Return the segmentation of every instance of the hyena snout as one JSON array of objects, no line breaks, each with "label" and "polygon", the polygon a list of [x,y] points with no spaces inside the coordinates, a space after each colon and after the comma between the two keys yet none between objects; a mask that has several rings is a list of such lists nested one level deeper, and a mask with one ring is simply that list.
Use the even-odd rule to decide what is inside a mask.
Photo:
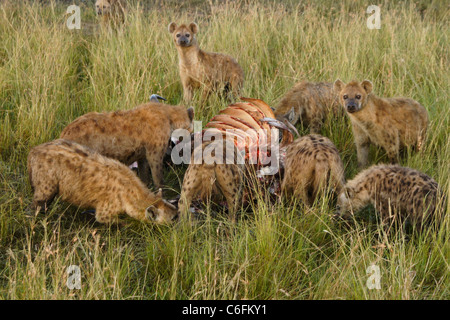
[{"label": "hyena snout", "polygon": [[177,44],[180,46],[185,47],[190,45],[190,37],[186,36],[181,36],[177,38]]},{"label": "hyena snout", "polygon": [[110,8],[109,6],[102,4],[104,5],[100,4],[97,4],[96,7],[96,11],[97,15],[101,16],[102,15],[107,14],[109,12]]},{"label": "hyena snout", "polygon": [[359,104],[356,100],[352,99],[348,99],[345,104],[347,112],[352,113],[353,113],[359,110],[360,109],[360,105]]},{"label": "hyena snout", "polygon": [[153,206],[149,206],[146,210],[146,211],[145,215],[148,220],[161,224],[169,224],[177,220],[178,218],[178,212],[177,208],[173,205],[163,200],[163,203],[158,207]]}]

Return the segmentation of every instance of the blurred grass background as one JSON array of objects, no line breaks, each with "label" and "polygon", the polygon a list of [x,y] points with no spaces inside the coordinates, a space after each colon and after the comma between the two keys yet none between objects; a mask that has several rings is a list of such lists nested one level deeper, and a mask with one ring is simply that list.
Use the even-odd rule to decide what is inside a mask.
[{"label": "blurred grass background", "polygon": [[[431,121],[424,153],[408,155],[400,164],[428,173],[449,194],[450,132],[449,75],[449,6],[447,1],[381,1],[381,30],[369,30],[366,26],[366,1],[200,1],[130,1],[126,24],[118,30],[98,27],[92,1],[2,1],[0,8],[0,299],[368,299],[450,299],[450,271],[449,216],[438,232],[427,230],[409,238],[400,233],[388,234],[377,226],[372,209],[360,216],[352,228],[344,228],[329,218],[334,209],[334,199],[323,198],[309,211],[302,206],[270,205],[262,198],[238,224],[232,226],[225,215],[210,214],[201,224],[163,227],[131,221],[121,228],[98,225],[81,210],[62,202],[54,203],[49,213],[32,218],[26,217],[32,197],[26,170],[27,153],[33,146],[57,138],[67,124],[86,112],[130,109],[148,100],[151,93],[158,93],[174,104],[181,103],[182,89],[178,73],[178,56],[166,27],[171,21],[199,23],[198,41],[202,49],[230,54],[238,60],[245,72],[244,96],[259,98],[274,106],[297,81],[372,80],[376,94],[383,97],[406,96],[417,100],[428,109]],[[356,155],[350,123],[344,118],[327,120],[322,133],[336,143],[344,162],[348,180],[357,173]],[[196,110],[195,119],[205,122],[226,106],[226,102],[213,98],[203,105],[196,95],[192,104]],[[82,274],[82,290],[68,290],[66,268],[72,264],[80,266]],[[81,7],[82,30],[68,30],[66,8],[73,3]],[[368,290],[366,268],[374,262],[381,270],[381,290]],[[185,168],[181,167],[166,172],[167,179],[176,193]],[[385,162],[384,151],[371,148],[372,162]]]}]

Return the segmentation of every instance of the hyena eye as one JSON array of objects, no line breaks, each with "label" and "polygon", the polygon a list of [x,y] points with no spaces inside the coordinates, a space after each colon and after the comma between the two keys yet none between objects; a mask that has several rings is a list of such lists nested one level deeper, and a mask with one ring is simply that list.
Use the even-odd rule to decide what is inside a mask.
[{"label": "hyena eye", "polygon": [[361,97],[361,95],[356,95],[356,99],[360,99]]},{"label": "hyena eye", "polygon": [[177,34],[176,36],[178,39],[181,35],[182,34]]},{"label": "hyena eye", "polygon": [[347,99],[348,97],[348,95],[344,95],[343,98],[343,99]]},{"label": "hyena eye", "polygon": [[191,36],[188,34],[184,35],[188,38]]}]

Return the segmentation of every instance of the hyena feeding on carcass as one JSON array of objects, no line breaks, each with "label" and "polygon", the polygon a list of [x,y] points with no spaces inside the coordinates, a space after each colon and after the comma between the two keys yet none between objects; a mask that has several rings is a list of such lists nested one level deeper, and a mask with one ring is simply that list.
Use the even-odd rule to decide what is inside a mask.
[{"label": "hyena feeding on carcass", "polygon": [[[185,174],[183,181],[179,204],[179,211],[182,216],[186,215],[189,211],[193,199],[198,198],[205,202],[209,202],[212,198],[217,204],[222,196],[226,200],[231,220],[235,221],[235,215],[241,200],[243,187],[244,161],[241,155],[235,146],[234,141],[224,135],[223,139],[219,139],[212,141],[204,142],[194,150],[189,166]],[[202,159],[196,159],[199,155]]]},{"label": "hyena feeding on carcass", "polygon": [[338,194],[340,193],[345,183],[343,164],[338,151],[334,145],[328,138],[318,135],[307,135],[296,140],[286,148],[284,175],[281,187],[284,196],[292,200],[298,196],[302,202],[308,206],[312,206],[316,198],[330,188]]}]

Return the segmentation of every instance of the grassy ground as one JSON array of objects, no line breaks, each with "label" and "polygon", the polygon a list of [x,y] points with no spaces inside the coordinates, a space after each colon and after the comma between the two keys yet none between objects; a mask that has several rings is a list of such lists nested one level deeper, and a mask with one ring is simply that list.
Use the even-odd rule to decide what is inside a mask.
[{"label": "grassy ground", "polygon": [[[450,220],[449,215],[439,231],[426,230],[409,238],[398,232],[387,234],[377,226],[372,209],[358,216],[354,227],[345,228],[330,219],[334,204],[333,199],[322,199],[309,211],[301,206],[269,205],[261,198],[248,215],[233,226],[224,215],[212,215],[196,225],[179,224],[165,228],[132,221],[122,228],[99,225],[75,207],[56,201],[48,214],[27,218],[32,196],[26,170],[27,153],[33,146],[57,138],[64,127],[78,116],[90,111],[129,109],[148,100],[150,93],[158,93],[175,105],[181,102],[182,90],[178,74],[176,51],[167,31],[167,25],[173,20],[183,22],[196,21],[201,29],[198,38],[202,48],[234,55],[245,70],[246,80],[243,95],[262,99],[274,106],[294,83],[300,80],[321,81],[371,79],[378,96],[406,96],[416,99],[428,109],[431,121],[425,152],[407,156],[400,164],[418,169],[435,178],[443,190],[449,192],[450,134],[449,73],[449,8],[445,1],[380,2],[382,25],[380,31],[366,28],[366,2],[345,0],[336,4],[326,1],[248,2],[219,4],[214,1],[192,1],[180,7],[173,1],[161,2],[162,6],[132,6],[125,27],[116,32],[98,29],[91,6],[81,5],[82,30],[69,30],[65,27],[66,5],[52,2],[45,4],[7,1],[0,4],[0,299],[299,299],[450,299]],[[349,179],[357,173],[356,152],[348,119],[344,118],[326,122],[322,133],[331,138],[341,153]],[[195,99],[196,119],[206,121],[226,105],[223,101],[214,99],[203,105]],[[71,264],[81,267],[81,290],[70,290],[66,287],[67,269]],[[372,264],[379,266],[381,273],[381,290],[368,290],[366,269]],[[175,193],[179,191],[179,182],[186,168],[176,168],[165,173]],[[375,163],[387,160],[381,150],[372,148],[371,158]]]}]

